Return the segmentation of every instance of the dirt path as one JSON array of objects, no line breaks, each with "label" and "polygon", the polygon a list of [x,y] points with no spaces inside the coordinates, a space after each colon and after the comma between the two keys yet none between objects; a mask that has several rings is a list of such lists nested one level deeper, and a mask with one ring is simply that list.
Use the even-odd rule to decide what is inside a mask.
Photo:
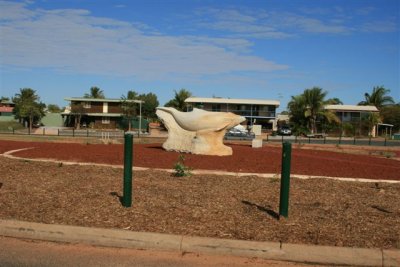
[{"label": "dirt path", "polygon": [[[365,155],[357,155],[337,152],[305,149],[295,147],[292,152],[292,173],[305,175],[362,178],[400,180],[400,162],[394,159]],[[45,158],[69,161],[101,163],[123,165],[123,145],[88,144],[43,142],[25,142],[0,140],[0,153],[13,149],[33,147],[33,149],[22,151],[14,154],[17,156],[31,158]],[[240,172],[263,173],[280,173],[281,167],[281,148],[274,146],[265,146],[256,150],[247,145],[232,144],[233,156],[222,157],[185,154],[185,164],[194,169],[201,169]],[[179,157],[179,153],[163,151],[161,144],[134,144],[134,166],[171,169]]]}]

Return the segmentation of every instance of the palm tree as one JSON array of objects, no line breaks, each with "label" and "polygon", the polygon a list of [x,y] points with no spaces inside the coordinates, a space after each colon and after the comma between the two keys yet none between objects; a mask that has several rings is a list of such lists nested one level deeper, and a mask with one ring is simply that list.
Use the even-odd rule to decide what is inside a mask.
[{"label": "palm tree", "polygon": [[84,96],[84,98],[89,98],[100,99],[104,99],[105,97],[103,91],[98,87],[94,86],[90,88],[90,93],[88,94],[87,92]]},{"label": "palm tree", "polygon": [[185,102],[186,99],[192,96],[192,93],[185,89],[180,89],[178,93],[176,90],[174,90],[175,94],[175,95],[174,99],[172,99],[165,104],[166,107],[173,107],[181,111],[186,111],[187,104]]},{"label": "palm tree", "polygon": [[326,106],[327,105],[343,105],[343,102],[338,98],[331,98],[325,101]]},{"label": "palm tree", "polygon": [[358,103],[358,105],[372,105],[376,107],[377,109],[381,109],[384,106],[390,104],[394,104],[394,101],[392,97],[387,95],[390,91],[391,90],[385,88],[382,86],[375,86],[371,94],[367,93],[364,94],[365,98],[365,100]]},{"label": "palm tree", "polygon": [[289,111],[289,115],[291,125],[292,124],[294,132],[298,134],[305,134],[307,131],[307,120],[304,115],[306,110],[305,107],[306,107],[304,98],[302,94],[295,96],[291,96],[291,101],[289,101],[287,108]]},{"label": "palm tree", "polygon": [[317,132],[316,124],[317,118],[318,115],[322,115],[321,113],[324,109],[325,103],[324,99],[327,94],[327,92],[322,90],[323,89],[318,87],[314,87],[310,89],[306,89],[303,93],[304,101],[306,106],[305,117],[310,119],[309,120],[309,128],[312,134]]},{"label": "palm tree", "polygon": [[290,115],[291,119],[290,120],[294,127],[294,131],[300,133],[304,133],[308,131],[312,133],[317,133],[317,128],[316,124],[317,120],[323,121],[329,124],[334,123],[339,123],[340,121],[338,117],[331,111],[324,108],[327,104],[337,103],[341,101],[337,99],[332,99],[336,102],[334,102],[330,99],[326,101],[324,99],[327,94],[327,92],[318,87],[313,87],[313,88],[304,90],[303,94],[295,96],[292,96],[291,100],[288,104],[288,108]]}]

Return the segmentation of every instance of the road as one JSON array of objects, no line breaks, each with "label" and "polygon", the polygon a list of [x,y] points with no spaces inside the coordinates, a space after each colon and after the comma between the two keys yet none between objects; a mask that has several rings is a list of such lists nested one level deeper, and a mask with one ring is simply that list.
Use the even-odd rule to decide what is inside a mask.
[{"label": "road", "polygon": [[202,255],[190,253],[184,254],[173,252],[162,252],[158,251],[97,247],[79,244],[70,244],[56,243],[32,240],[25,240],[0,236],[0,266],[17,267],[28,267],[72,266],[76,267],[83,266],[87,267],[94,266],[138,266],[155,267],[161,266],[165,267],[198,266],[219,266],[248,267],[253,266],[257,267],[264,266],[313,266],[286,262],[281,262],[251,258],[247,258],[228,256],[218,256]]}]

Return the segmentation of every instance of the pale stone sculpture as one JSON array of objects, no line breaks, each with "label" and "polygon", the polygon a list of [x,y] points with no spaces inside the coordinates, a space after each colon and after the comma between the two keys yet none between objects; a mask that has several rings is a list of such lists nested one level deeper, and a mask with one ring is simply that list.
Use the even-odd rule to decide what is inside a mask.
[{"label": "pale stone sculpture", "polygon": [[244,117],[228,112],[210,112],[203,110],[194,108],[192,112],[181,112],[173,108],[165,107],[158,107],[156,114],[164,124],[168,131],[168,138],[163,145],[163,148],[169,151],[189,152],[194,154],[213,155],[217,155],[221,156],[228,155],[232,155],[232,150],[230,147],[223,145],[223,138],[227,130],[237,125],[245,120]]}]

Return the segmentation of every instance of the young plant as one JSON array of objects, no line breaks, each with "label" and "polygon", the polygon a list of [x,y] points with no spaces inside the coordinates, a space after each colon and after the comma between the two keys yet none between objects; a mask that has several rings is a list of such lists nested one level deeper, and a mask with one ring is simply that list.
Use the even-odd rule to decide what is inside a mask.
[{"label": "young plant", "polygon": [[191,175],[191,171],[192,169],[184,164],[185,159],[184,155],[180,154],[179,157],[178,162],[175,163],[173,167],[175,171],[174,175],[175,177],[179,177],[190,176]]}]

